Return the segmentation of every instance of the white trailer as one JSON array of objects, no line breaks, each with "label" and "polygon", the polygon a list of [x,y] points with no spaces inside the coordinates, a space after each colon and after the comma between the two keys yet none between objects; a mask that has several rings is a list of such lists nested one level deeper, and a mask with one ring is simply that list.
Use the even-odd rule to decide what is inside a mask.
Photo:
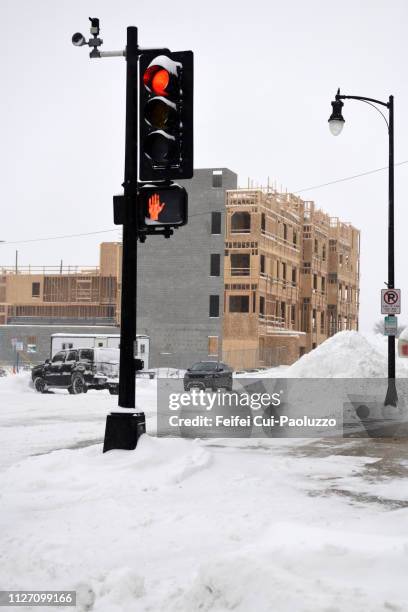
[{"label": "white trailer", "polygon": [[[67,349],[90,348],[120,348],[120,334],[85,334],[75,333],[71,334],[63,333],[55,333],[51,335],[50,358],[52,358],[58,351]],[[136,338],[136,345],[135,358],[144,360],[144,370],[148,369],[149,365],[149,348],[150,340],[148,336],[138,334]]]}]

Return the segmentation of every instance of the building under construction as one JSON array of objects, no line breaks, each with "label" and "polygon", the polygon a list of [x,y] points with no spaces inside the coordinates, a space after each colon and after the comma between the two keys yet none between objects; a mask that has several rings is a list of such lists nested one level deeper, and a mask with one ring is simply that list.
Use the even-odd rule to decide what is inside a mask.
[{"label": "building under construction", "polygon": [[100,247],[100,267],[64,266],[53,266],[34,267],[30,266],[8,267],[0,267],[0,325],[11,324],[70,324],[97,325],[117,325],[120,299],[120,250],[117,243],[102,243]]},{"label": "building under construction", "polygon": [[291,363],[338,331],[358,329],[359,288],[359,231],[315,208],[314,203],[302,200],[291,194],[281,194],[269,189],[239,189],[227,191],[226,200],[223,343],[223,359],[236,368],[247,368]]}]

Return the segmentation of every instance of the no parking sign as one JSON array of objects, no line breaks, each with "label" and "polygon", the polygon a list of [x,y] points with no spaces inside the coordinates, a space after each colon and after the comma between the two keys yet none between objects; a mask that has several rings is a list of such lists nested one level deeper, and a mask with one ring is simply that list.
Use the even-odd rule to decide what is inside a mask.
[{"label": "no parking sign", "polygon": [[401,289],[381,289],[381,314],[401,314]]}]

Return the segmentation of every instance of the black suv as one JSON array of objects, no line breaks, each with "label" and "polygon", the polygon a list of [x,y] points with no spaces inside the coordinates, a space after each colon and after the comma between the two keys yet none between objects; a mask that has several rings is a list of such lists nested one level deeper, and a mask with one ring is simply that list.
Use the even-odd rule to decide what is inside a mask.
[{"label": "black suv", "polygon": [[86,393],[90,389],[108,389],[111,394],[118,394],[118,371],[119,349],[105,349],[101,348],[95,349],[78,349],[62,350],[55,354],[52,360],[47,359],[45,363],[35,366],[32,371],[32,378],[35,389],[39,392],[45,393],[51,388],[65,388],[72,394]]},{"label": "black suv", "polygon": [[194,387],[202,389],[209,388],[215,390],[222,388],[231,391],[233,384],[233,379],[232,375],[233,371],[226,363],[207,361],[202,361],[188,368],[184,377],[184,389],[187,391]]}]

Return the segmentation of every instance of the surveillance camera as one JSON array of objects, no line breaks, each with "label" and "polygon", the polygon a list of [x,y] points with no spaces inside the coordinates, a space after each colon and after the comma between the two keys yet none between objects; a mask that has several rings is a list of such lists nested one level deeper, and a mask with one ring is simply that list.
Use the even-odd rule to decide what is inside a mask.
[{"label": "surveillance camera", "polygon": [[80,33],[75,33],[72,37],[72,44],[76,46],[82,46],[87,44],[85,39],[83,35]]}]

